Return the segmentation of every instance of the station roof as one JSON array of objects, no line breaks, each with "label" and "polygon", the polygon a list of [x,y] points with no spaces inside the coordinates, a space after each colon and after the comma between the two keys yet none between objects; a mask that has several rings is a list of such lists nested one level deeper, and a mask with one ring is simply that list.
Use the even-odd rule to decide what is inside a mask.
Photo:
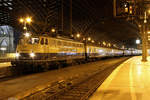
[{"label": "station roof", "polygon": [[[113,17],[113,0],[72,0],[72,22],[73,32],[74,34],[79,33],[90,36],[96,40],[99,41],[106,41],[110,42],[126,44],[129,45],[134,44],[135,38],[139,37],[139,33],[138,28],[135,24],[125,21],[127,20],[121,19],[117,19]],[[61,21],[62,1],[63,1],[63,7],[64,15],[63,13],[64,25],[64,31],[63,35],[70,35],[69,31],[70,15],[70,0],[0,0],[0,12],[0,25],[9,25],[13,26],[16,30],[21,29],[21,24],[17,21],[22,17],[31,16],[33,20],[32,25],[30,25],[31,29],[38,33],[40,33],[44,31],[49,31],[52,27],[56,27],[60,28],[61,26]]]}]

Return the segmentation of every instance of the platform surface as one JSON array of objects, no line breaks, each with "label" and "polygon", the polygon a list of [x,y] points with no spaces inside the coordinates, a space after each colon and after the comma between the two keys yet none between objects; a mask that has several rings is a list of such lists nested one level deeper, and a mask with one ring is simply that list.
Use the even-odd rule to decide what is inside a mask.
[{"label": "platform surface", "polygon": [[146,62],[141,62],[142,57],[138,56],[139,57],[133,57],[129,59],[123,63],[113,71],[110,75],[96,91],[89,99],[90,100],[150,100],[150,57],[148,57],[148,61]]},{"label": "platform surface", "polygon": [[[129,57],[124,58],[125,57],[121,58],[115,58],[109,59],[93,62],[87,63],[85,64],[75,65],[68,67],[62,68],[58,70],[52,70],[45,72],[32,74],[19,77],[10,79],[9,80],[1,81],[0,79],[0,100],[16,100],[13,98],[18,98],[18,100],[19,100],[24,97],[41,90],[50,86],[50,85],[55,83],[59,81],[71,79],[80,79],[80,78],[89,76],[96,72],[100,70],[102,70],[108,67],[110,66],[108,65],[115,65],[119,62],[121,62],[128,58]],[[7,63],[6,65],[8,65]]]}]

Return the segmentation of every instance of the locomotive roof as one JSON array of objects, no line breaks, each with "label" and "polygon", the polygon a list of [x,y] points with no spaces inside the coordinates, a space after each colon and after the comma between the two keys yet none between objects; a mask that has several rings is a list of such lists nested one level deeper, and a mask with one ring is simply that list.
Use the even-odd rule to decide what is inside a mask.
[{"label": "locomotive roof", "polygon": [[45,37],[57,39],[65,40],[74,42],[84,44],[82,42],[76,41],[76,40],[65,37],[59,36],[53,37],[45,34],[43,35],[33,35],[33,37]]}]

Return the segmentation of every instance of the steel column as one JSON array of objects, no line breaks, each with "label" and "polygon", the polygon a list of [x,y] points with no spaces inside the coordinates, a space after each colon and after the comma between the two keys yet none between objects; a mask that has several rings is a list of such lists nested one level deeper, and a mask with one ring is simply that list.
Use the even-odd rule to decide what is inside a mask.
[{"label": "steel column", "polygon": [[147,35],[146,24],[143,24],[142,29],[142,61],[145,62],[147,61]]}]

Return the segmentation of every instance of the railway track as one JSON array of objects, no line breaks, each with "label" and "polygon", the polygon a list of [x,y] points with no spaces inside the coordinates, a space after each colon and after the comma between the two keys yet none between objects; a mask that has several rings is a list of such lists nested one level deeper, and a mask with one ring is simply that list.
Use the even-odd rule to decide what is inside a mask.
[{"label": "railway track", "polygon": [[82,77],[81,75],[80,80],[81,81],[76,81],[79,80],[74,78],[67,81],[63,81],[59,82],[52,86],[48,87],[47,88],[43,90],[38,92],[39,93],[32,94],[27,97],[23,98],[23,100],[87,100],[92,94],[103,82],[111,73],[115,68],[123,62],[122,60],[121,62],[119,62],[114,65],[107,65],[107,67],[105,69],[101,70],[99,70],[91,75],[87,77],[86,76]]}]

